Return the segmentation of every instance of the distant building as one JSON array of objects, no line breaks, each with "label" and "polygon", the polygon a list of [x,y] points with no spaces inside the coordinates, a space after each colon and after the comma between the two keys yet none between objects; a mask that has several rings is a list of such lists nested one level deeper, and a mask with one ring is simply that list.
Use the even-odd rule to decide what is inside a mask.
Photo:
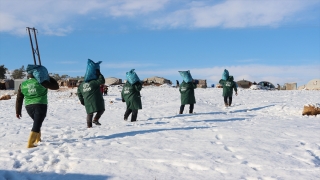
[{"label": "distant building", "polygon": [[245,80],[244,79],[236,82],[238,86],[238,87],[246,89],[251,87],[252,83],[251,81]]},{"label": "distant building", "polygon": [[297,89],[302,90],[302,89],[309,90],[320,90],[320,79],[314,79],[310,81],[305,85],[301,86]]},{"label": "distant building", "polygon": [[105,78],[105,84],[109,86],[110,85],[116,85],[123,84],[122,81],[123,80],[118,78],[112,77],[107,77],[109,78]]},{"label": "distant building", "polygon": [[0,80],[0,89],[8,90],[9,89],[14,89],[14,80],[10,79],[4,79]]},{"label": "distant building", "polygon": [[165,78],[156,76],[152,76],[154,77],[146,78],[143,80],[143,84],[144,86],[153,85],[159,86],[164,84],[168,84],[172,85],[172,82],[169,80]]},{"label": "distant building", "polygon": [[200,79],[193,79],[197,82],[196,85],[197,83],[197,88],[207,88],[207,84],[206,80]]},{"label": "distant building", "polygon": [[285,90],[297,90],[297,83],[285,83],[285,84],[284,87],[285,85]]}]

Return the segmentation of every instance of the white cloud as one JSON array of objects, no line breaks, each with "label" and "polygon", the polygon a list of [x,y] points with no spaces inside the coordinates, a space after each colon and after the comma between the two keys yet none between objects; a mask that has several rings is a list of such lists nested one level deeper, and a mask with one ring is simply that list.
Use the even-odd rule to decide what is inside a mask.
[{"label": "white cloud", "polygon": [[196,4],[184,9],[179,9],[174,12],[167,14],[165,17],[154,20],[153,24],[156,26],[161,28],[166,27],[174,27],[172,28],[180,27],[203,28],[212,27],[241,28],[259,26],[276,26],[290,18],[293,18],[294,15],[303,11],[315,4],[319,4],[319,1],[311,0],[306,1],[300,0],[228,0],[218,4]]},{"label": "white cloud", "polygon": [[148,13],[159,10],[164,7],[168,0],[155,0],[151,1],[147,0],[137,0],[133,1],[129,0],[111,0],[107,1],[101,0],[69,0],[65,1],[47,0],[27,0],[29,1],[21,0],[0,0],[0,32],[7,32],[15,34],[25,34],[25,27],[35,27],[42,30],[45,34],[62,36],[70,32],[74,28],[69,24],[74,24],[75,19],[80,19],[86,16],[114,17],[127,16],[134,16]]},{"label": "white cloud", "polygon": [[181,27],[202,28],[211,27],[242,28],[256,26],[277,26],[289,19],[292,21],[303,19],[303,16],[295,17],[299,12],[308,11],[309,7],[320,4],[318,0],[227,0],[217,4],[217,1],[180,1],[158,0],[110,0],[106,1],[102,0],[69,0],[65,1],[47,0],[0,0],[0,32],[6,32],[14,34],[25,34],[25,27],[35,27],[45,34],[62,36],[72,32],[77,23],[81,23],[81,19],[88,18],[96,19],[103,18],[111,18],[124,17],[137,22],[141,25],[144,23],[150,24],[151,28],[170,28]]},{"label": "white cloud", "polygon": [[123,0],[119,1],[114,1],[117,3],[112,4],[110,8],[108,6],[108,9],[110,9],[110,15],[118,17],[119,16],[135,16],[141,14],[146,14],[152,12],[157,11],[163,8],[169,1],[170,0],[133,0],[135,1],[129,0]]},{"label": "white cloud", "polygon": [[246,80],[259,82],[262,81],[268,81],[275,84],[282,84],[290,82],[295,82],[299,84],[297,85],[302,85],[315,78],[320,78],[320,64],[314,65],[308,65],[286,66],[258,65],[252,64],[252,65],[229,66],[221,67],[216,66],[216,67],[201,68],[189,69],[164,69],[152,71],[148,70],[146,71],[142,71],[136,72],[140,75],[151,76],[164,76],[162,77],[171,76],[178,76],[178,71],[185,70],[190,70],[193,78],[200,79],[207,79],[207,83],[216,83],[221,79],[223,70],[226,69],[229,71],[230,75],[233,75],[236,81],[244,79]]},{"label": "white cloud", "polygon": [[129,70],[133,68],[137,68],[154,67],[159,65],[157,64],[149,63],[133,62],[123,62],[119,63],[113,63],[101,64],[100,67],[103,68],[108,68],[123,69],[127,69]]}]

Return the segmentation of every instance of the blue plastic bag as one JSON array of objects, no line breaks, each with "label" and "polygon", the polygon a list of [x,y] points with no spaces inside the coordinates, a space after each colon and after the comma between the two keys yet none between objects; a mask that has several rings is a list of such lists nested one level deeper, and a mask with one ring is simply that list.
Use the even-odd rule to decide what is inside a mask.
[{"label": "blue plastic bag", "polygon": [[103,61],[100,61],[96,63],[94,62],[90,59],[88,59],[86,72],[84,77],[84,81],[86,82],[90,82],[89,81],[98,79],[97,75],[96,74],[96,70],[99,69],[100,71],[100,63]]},{"label": "blue plastic bag", "polygon": [[193,79],[191,75],[189,70],[187,71],[179,71],[179,72],[182,77],[184,82],[185,81],[187,83],[192,82]]},{"label": "blue plastic bag", "polygon": [[225,69],[222,75],[222,79],[224,80],[228,80],[229,76],[229,74],[228,70]]},{"label": "blue plastic bag", "polygon": [[33,65],[29,64],[26,69],[27,73],[29,74],[33,74],[33,75],[38,82],[41,83],[45,81],[50,81],[50,77],[49,76],[48,71],[44,66],[40,65]]},{"label": "blue plastic bag", "polygon": [[126,75],[127,79],[131,85],[141,80],[139,78],[137,75],[134,71],[136,69],[133,69],[128,72],[126,72]]}]

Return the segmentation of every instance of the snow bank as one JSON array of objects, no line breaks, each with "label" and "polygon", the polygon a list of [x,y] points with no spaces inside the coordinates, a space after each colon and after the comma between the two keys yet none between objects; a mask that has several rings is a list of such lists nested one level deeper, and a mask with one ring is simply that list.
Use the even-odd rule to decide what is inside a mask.
[{"label": "snow bank", "polygon": [[95,180],[110,179],[204,179],[320,179],[320,153],[319,149],[320,141],[318,137],[320,122],[320,116],[301,116],[301,107],[308,102],[320,102],[320,91],[260,91],[244,90],[240,91],[238,96],[234,96],[232,107],[226,109],[223,102],[222,89],[217,88],[195,89],[196,100],[195,109],[196,114],[188,114],[188,104],[183,115],[177,114],[180,106],[180,94],[177,88],[156,87],[150,88],[143,88],[141,92],[143,109],[139,110],[137,123],[132,123],[123,120],[123,115],[126,109],[126,104],[121,102],[121,87],[109,87],[108,96],[104,96],[106,109],[100,120],[102,125],[87,129],[85,110],[76,96],[68,97],[75,89],[63,92],[49,91],[48,95],[49,101],[47,116],[42,126],[42,141],[37,148],[27,149],[26,144],[32,125],[32,120],[23,107],[21,120],[15,117],[15,95],[12,100],[0,101],[0,179],[91,179]]}]

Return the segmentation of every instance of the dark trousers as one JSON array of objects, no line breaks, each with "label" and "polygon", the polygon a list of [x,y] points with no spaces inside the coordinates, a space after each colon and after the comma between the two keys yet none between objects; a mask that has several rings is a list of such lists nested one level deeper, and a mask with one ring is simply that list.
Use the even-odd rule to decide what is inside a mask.
[{"label": "dark trousers", "polygon": [[124,115],[124,119],[127,120],[130,114],[132,113],[131,119],[131,123],[133,121],[135,121],[137,120],[138,110],[137,109],[131,110],[133,109],[127,109]]},{"label": "dark trousers", "polygon": [[[232,103],[232,96],[224,96],[224,100],[225,104],[229,105],[230,107]],[[229,103],[228,101],[229,98]]]},{"label": "dark trousers", "polygon": [[34,122],[33,123],[32,131],[35,132],[39,133],[41,129],[42,125],[43,122],[46,116],[47,112],[47,104],[30,104],[32,105],[27,105],[26,108],[27,112],[31,118],[32,118]]},{"label": "dark trousers", "polygon": [[[189,113],[193,113],[194,105],[195,104],[190,104],[189,109]],[[181,105],[180,107],[180,111],[179,114],[183,114],[184,109],[185,105]]]},{"label": "dark trousers", "polygon": [[[100,119],[100,117],[101,117],[105,110],[99,110],[101,111],[97,111],[95,116],[94,119],[95,121],[96,119],[96,121]],[[87,114],[87,123],[92,123],[93,115],[95,113],[89,113],[91,114]]]}]

